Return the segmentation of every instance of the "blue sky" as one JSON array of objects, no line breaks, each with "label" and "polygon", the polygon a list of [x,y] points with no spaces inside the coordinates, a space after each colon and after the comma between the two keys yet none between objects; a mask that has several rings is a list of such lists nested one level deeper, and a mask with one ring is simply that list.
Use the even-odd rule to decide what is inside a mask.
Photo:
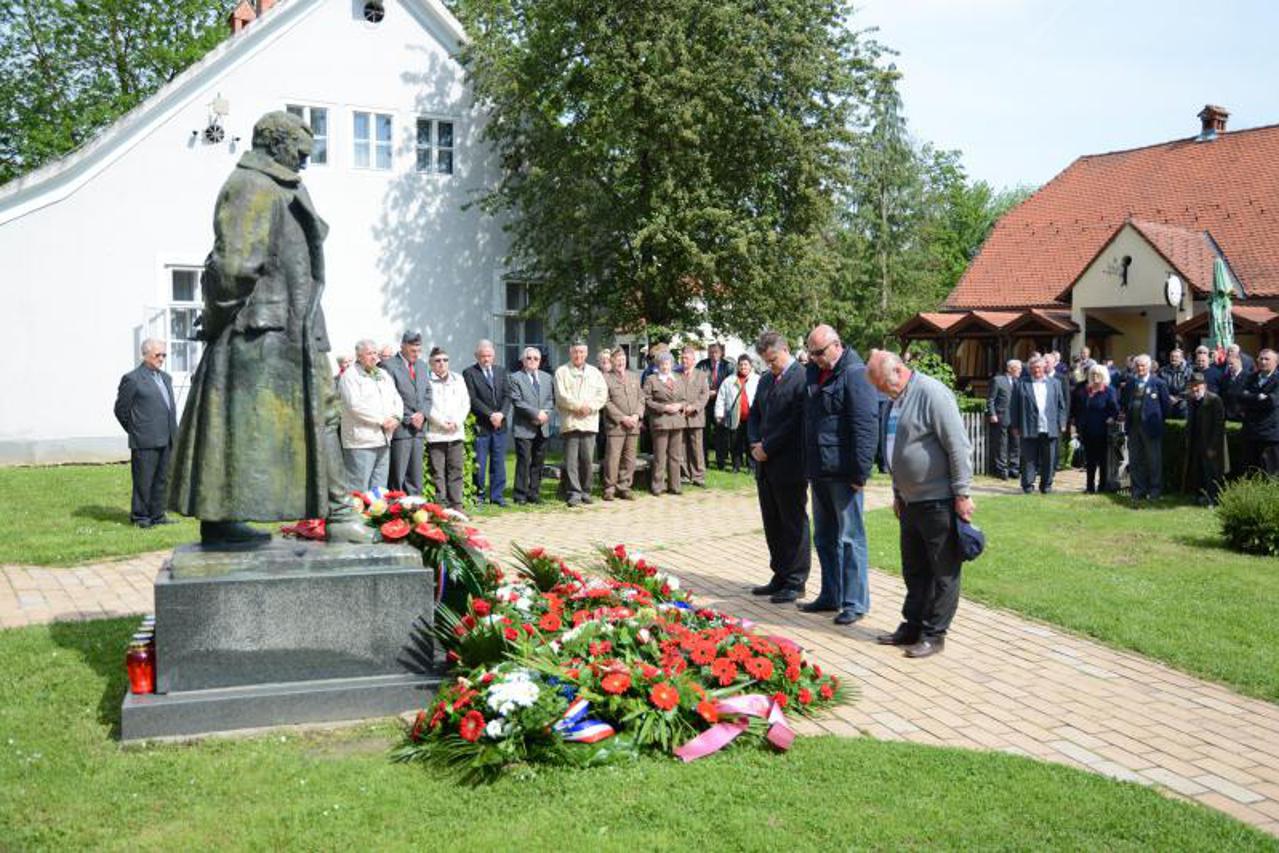
[{"label": "blue sky", "polygon": [[1205,103],[1219,104],[1230,110],[1229,130],[1279,123],[1279,3],[1262,0],[1219,0],[1209,3],[1178,0],[873,0],[858,0],[854,27],[879,26],[878,39],[901,53],[894,60],[904,75],[901,86],[906,114],[913,134],[940,147],[961,149],[969,174],[999,187],[1046,182],[1079,155],[1141,146],[1198,133],[1197,113]]}]

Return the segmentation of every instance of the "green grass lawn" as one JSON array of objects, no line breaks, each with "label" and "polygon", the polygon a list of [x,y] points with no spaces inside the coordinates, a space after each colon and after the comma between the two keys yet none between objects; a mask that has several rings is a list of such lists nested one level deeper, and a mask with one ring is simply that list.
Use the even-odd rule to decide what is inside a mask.
[{"label": "green grass lawn", "polygon": [[1275,850],[1274,841],[1225,816],[1128,783],[1012,756],[837,738],[802,739],[788,755],[734,750],[687,766],[670,759],[648,759],[631,766],[577,772],[550,770],[472,790],[420,767],[389,764],[385,756],[397,732],[390,722],[330,732],[123,749],[114,739],[123,689],[122,652],[133,621],[113,620],[0,631],[0,849],[454,849],[458,850],[865,849]]},{"label": "green grass lawn", "polygon": [[[1169,663],[1181,670],[1228,684],[1246,694],[1279,702],[1279,560],[1233,552],[1223,546],[1212,511],[1166,501],[1136,511],[1124,502],[1104,496],[1057,494],[1048,496],[978,497],[977,522],[988,536],[987,552],[963,571],[963,595],[1032,616]],[[866,515],[872,565],[899,572],[898,525],[890,510],[876,510]],[[954,630],[963,632],[962,606]]]},{"label": "green grass lawn", "polygon": [[[198,526],[194,521],[170,515],[181,523],[141,531],[129,523],[131,485],[129,465],[123,464],[0,468],[0,562],[53,566],[64,566],[161,550],[198,539]],[[557,481],[543,480],[542,488],[543,504],[516,508],[509,500],[509,490],[514,481],[514,456],[508,458],[508,507],[482,507],[473,513],[480,518],[511,512],[543,511],[564,506],[556,497]],[[734,474],[710,470],[707,477],[708,487],[720,490],[753,489],[753,478],[748,474]],[[269,530],[279,525],[264,525]]]}]

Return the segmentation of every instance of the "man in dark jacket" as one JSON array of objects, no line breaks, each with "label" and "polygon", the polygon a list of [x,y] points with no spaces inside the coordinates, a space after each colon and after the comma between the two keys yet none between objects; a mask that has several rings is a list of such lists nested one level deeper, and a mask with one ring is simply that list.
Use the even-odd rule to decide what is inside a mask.
[{"label": "man in dark jacket", "polygon": [[[489,340],[480,340],[475,351],[476,363],[463,370],[463,377],[471,403],[471,411],[475,418],[475,463],[474,480],[477,498],[481,504],[487,500],[498,506],[506,505],[503,496],[506,480],[505,457],[507,427],[506,422],[511,410],[507,372],[503,367],[495,365],[495,348]],[[486,473],[488,482],[486,492]]]},{"label": "man in dark jacket", "polygon": [[1028,363],[1029,375],[1024,375],[1015,387],[1010,408],[1011,428],[1014,439],[1020,442],[1021,484],[1024,493],[1032,493],[1038,475],[1040,492],[1051,493],[1056,468],[1058,440],[1067,421],[1067,402],[1061,392],[1061,384],[1054,375],[1048,375],[1046,361],[1040,356],[1033,356]]},{"label": "man in dark jacket", "polygon": [[1149,355],[1141,354],[1134,359],[1134,376],[1124,385],[1120,402],[1120,418],[1124,421],[1127,437],[1133,501],[1145,499],[1155,500],[1161,495],[1163,483],[1162,466],[1162,440],[1165,422],[1171,407],[1171,401],[1165,383],[1151,373]]},{"label": "man in dark jacket", "polygon": [[806,381],[804,369],[791,355],[785,336],[769,330],[760,336],[756,350],[769,368],[759,382],[755,402],[748,415],[748,439],[756,466],[757,489],[773,577],[768,583],[751,589],[754,595],[768,595],[773,603],[793,602],[802,596],[811,566],[811,544],[807,505],[807,487],[803,463],[803,428]]},{"label": "man in dark jacket", "polygon": [[426,420],[431,410],[431,393],[428,364],[420,358],[422,349],[422,337],[419,331],[406,331],[402,336],[400,353],[381,362],[380,367],[390,374],[404,403],[404,417],[391,437],[388,485],[389,489],[403,491],[412,495],[421,495],[423,486],[424,441],[427,430]]},{"label": "man in dark jacket", "polygon": [[729,432],[721,427],[714,417],[715,406],[720,385],[733,374],[732,365],[723,358],[723,346],[717,342],[712,342],[707,346],[708,357],[696,362],[696,368],[706,372],[709,390],[709,396],[705,408],[705,418],[706,426],[703,433],[703,455],[709,462],[709,451],[713,447],[716,457],[716,465],[719,470],[725,470],[729,454]]},{"label": "man in dark jacket", "polygon": [[870,604],[867,543],[863,517],[863,489],[870,476],[879,437],[877,393],[867,380],[864,362],[852,348],[844,348],[838,334],[828,325],[818,325],[807,339],[810,362],[806,369],[805,431],[805,465],[813,499],[813,538],[821,567],[822,581],[820,594],[811,602],[798,606],[804,612],[836,612],[835,623],[841,625],[856,623],[868,612]]},{"label": "man in dark jacket", "polygon": [[1191,367],[1185,360],[1183,350],[1176,348],[1169,353],[1169,363],[1160,367],[1156,375],[1164,382],[1168,389],[1172,405],[1170,416],[1176,418],[1185,418],[1187,414],[1187,402],[1188,384],[1191,374]]},{"label": "man in dark jacket", "polygon": [[174,440],[177,434],[176,404],[170,375],[162,369],[167,357],[167,348],[163,341],[148,338],[141,346],[142,363],[121,378],[114,410],[115,417],[128,434],[128,444],[131,451],[132,497],[130,518],[134,525],[144,529],[159,524],[175,523],[164,515],[167,491],[167,470]]},{"label": "man in dark jacket", "polygon": [[1199,505],[1214,505],[1217,501],[1228,463],[1225,427],[1225,406],[1219,396],[1207,390],[1205,377],[1196,371],[1191,377],[1186,388],[1187,415],[1186,432],[1186,451],[1183,469],[1183,492],[1194,495]]},{"label": "man in dark jacket", "polygon": [[1243,385],[1239,398],[1243,419],[1242,434],[1244,455],[1243,471],[1255,468],[1274,476],[1279,474],[1279,390],[1279,373],[1276,369],[1276,352],[1272,349],[1264,349],[1257,355],[1255,372],[1249,374]]},{"label": "man in dark jacket", "polygon": [[1019,453],[1018,442],[1014,439],[1010,440],[1011,414],[1011,403],[1014,387],[1021,377],[1022,363],[1016,359],[1011,359],[1007,362],[1005,372],[992,377],[987,399],[986,412],[988,417],[990,442],[995,474],[1000,479],[1005,480],[1019,475]]}]

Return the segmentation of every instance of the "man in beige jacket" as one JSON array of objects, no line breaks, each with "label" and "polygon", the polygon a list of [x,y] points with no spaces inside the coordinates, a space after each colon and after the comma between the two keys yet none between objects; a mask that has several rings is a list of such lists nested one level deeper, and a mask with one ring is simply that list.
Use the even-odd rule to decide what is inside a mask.
[{"label": "man in beige jacket", "polygon": [[682,372],[680,376],[685,420],[683,435],[683,470],[694,486],[705,489],[705,451],[703,435],[706,424],[706,408],[710,393],[707,372],[696,368],[697,352],[693,346],[686,344],[681,353]]},{"label": "man in beige jacket", "polygon": [[599,413],[608,400],[608,390],[602,373],[595,367],[587,363],[587,344],[579,339],[569,347],[569,364],[561,365],[555,372],[555,402],[560,415],[561,434],[564,438],[564,475],[567,486],[567,502],[570,507],[591,503],[592,470],[596,435],[599,429]]},{"label": "man in beige jacket", "polygon": [[612,369],[605,377],[608,392],[608,401],[605,407],[606,443],[603,470],[603,498],[607,501],[613,499],[614,494],[624,500],[633,500],[632,489],[640,427],[644,411],[644,399],[638,375],[626,370],[627,353],[619,347],[612,354]]}]

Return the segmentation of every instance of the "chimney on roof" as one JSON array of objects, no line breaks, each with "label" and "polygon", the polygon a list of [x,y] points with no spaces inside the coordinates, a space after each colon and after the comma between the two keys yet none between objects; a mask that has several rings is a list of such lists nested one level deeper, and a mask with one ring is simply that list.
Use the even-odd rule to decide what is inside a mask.
[{"label": "chimney on roof", "polygon": [[228,21],[232,34],[238,33],[250,24],[258,16],[253,4],[248,0],[241,0],[230,14]]},{"label": "chimney on roof", "polygon": [[1201,131],[1198,137],[1198,141],[1210,141],[1226,131],[1226,125],[1229,113],[1225,108],[1217,105],[1208,104],[1198,113],[1198,117],[1201,121]]}]

